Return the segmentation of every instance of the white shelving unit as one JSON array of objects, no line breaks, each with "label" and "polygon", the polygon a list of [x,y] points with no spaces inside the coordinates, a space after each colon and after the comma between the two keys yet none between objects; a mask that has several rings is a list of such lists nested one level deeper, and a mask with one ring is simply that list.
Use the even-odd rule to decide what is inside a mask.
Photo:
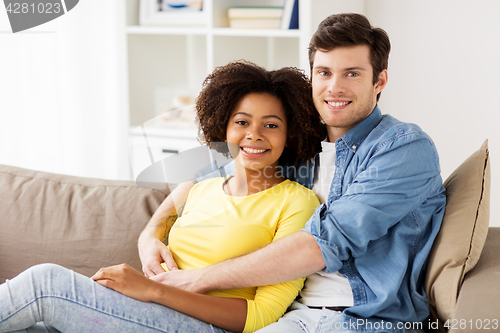
[{"label": "white shelving unit", "polygon": [[[168,92],[181,89],[191,93],[195,97],[200,90],[203,80],[216,67],[237,59],[246,59],[266,68],[271,69],[286,66],[294,66],[308,71],[307,49],[311,34],[311,14],[312,0],[299,0],[299,29],[292,30],[270,29],[233,29],[228,27],[227,8],[235,6],[281,6],[285,0],[203,0],[203,7],[207,17],[206,24],[189,26],[174,25],[170,26],[147,26],[139,24],[140,0],[127,0],[125,9],[126,15],[125,23],[128,88],[128,104],[130,124],[131,128],[137,128],[162,113],[161,102]],[[191,128],[178,131],[166,126],[160,129],[148,130],[154,133],[154,138],[164,138],[169,152],[196,145],[195,130]],[[131,156],[145,155],[143,151],[138,153],[134,147],[144,146],[142,135],[131,134]],[[183,143],[182,147],[172,147],[172,143],[181,137]],[[150,147],[152,151],[166,151],[161,147]],[[161,139],[154,139],[155,144],[163,144]],[[132,161],[132,165],[141,165],[136,161]],[[132,131],[138,133],[142,131]]]}]

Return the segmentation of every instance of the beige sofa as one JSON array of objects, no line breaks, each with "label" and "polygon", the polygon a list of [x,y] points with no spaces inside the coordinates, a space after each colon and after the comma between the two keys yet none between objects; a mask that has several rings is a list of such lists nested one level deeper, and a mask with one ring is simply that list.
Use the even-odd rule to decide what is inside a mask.
[{"label": "beige sofa", "polygon": [[[88,276],[96,272],[99,268],[125,262],[140,270],[141,266],[136,247],[137,238],[155,210],[168,194],[168,190],[143,189],[132,182],[91,179],[40,172],[0,165],[0,283],[15,276],[32,265],[46,262],[57,263]],[[427,324],[436,329],[438,317],[441,330],[447,322],[453,332],[474,332],[476,327],[490,328],[487,332],[500,331],[500,228],[488,228],[489,212],[489,161],[486,141],[482,148],[463,163],[446,182],[448,202],[442,229],[435,244],[430,261],[426,288],[429,295],[433,316]]]}]

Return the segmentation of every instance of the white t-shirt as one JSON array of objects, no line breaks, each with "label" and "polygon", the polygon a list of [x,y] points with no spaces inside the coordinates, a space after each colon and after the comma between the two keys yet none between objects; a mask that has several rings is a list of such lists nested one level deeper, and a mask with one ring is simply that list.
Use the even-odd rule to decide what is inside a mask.
[{"label": "white t-shirt", "polygon": [[[347,278],[338,272],[330,273],[320,271],[307,277],[304,287],[300,293],[301,297],[299,302],[309,306],[353,306],[353,299],[352,290]],[[335,143],[327,142],[322,143],[322,151],[319,156],[319,168],[316,168],[316,172],[313,186],[313,190],[320,200],[321,204],[327,202],[328,196],[335,171],[335,162],[336,152]]]}]

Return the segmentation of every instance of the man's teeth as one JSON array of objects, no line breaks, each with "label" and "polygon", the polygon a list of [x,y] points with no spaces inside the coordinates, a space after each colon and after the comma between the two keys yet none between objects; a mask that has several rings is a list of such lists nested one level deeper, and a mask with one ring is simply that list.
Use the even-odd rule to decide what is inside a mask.
[{"label": "man's teeth", "polygon": [[258,154],[262,153],[266,151],[266,149],[257,149],[247,148],[243,147],[242,149],[246,152],[252,154]]},{"label": "man's teeth", "polygon": [[349,102],[327,102],[328,104],[332,106],[337,107],[343,106],[349,104]]}]

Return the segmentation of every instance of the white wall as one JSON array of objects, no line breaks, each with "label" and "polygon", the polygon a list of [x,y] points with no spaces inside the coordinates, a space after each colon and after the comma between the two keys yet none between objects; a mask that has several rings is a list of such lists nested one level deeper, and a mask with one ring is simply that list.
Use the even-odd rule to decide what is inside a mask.
[{"label": "white wall", "polygon": [[[500,0],[368,0],[362,1],[340,0],[328,1],[314,1],[316,7],[328,6],[331,13],[351,11],[364,13],[375,26],[379,26],[388,32],[392,46],[389,64],[389,81],[379,103],[383,113],[389,113],[404,121],[417,123],[433,138],[440,155],[443,180],[471,154],[478,149],[485,139],[489,140],[492,172],[491,209],[490,226],[500,226],[500,211],[494,203],[500,201],[500,181],[498,164],[500,160],[500,132],[497,128],[500,121],[500,105],[497,97],[500,91]],[[328,15],[323,11],[315,11],[317,22]]]},{"label": "white wall", "polygon": [[500,132],[497,127],[500,122],[500,106],[497,98],[500,88],[500,0],[423,0],[413,1],[378,0],[366,1],[367,13],[373,24],[385,28],[389,35],[393,46],[389,66],[389,84],[383,94],[380,105],[384,112],[390,113],[402,120],[417,123],[434,138],[441,160],[443,180],[488,138],[489,144],[492,170],[491,213],[490,225],[500,226],[500,211],[494,203],[500,201],[500,181],[498,164],[500,151]]},{"label": "white wall", "polygon": [[128,114],[124,107],[125,78],[123,54],[123,30],[122,14],[117,8],[120,0],[106,1],[86,0],[80,2],[73,10],[55,20],[25,32],[12,34],[5,10],[0,9],[0,75],[0,163],[14,165],[26,168],[83,176],[106,178],[125,178],[129,175],[127,154]]}]

